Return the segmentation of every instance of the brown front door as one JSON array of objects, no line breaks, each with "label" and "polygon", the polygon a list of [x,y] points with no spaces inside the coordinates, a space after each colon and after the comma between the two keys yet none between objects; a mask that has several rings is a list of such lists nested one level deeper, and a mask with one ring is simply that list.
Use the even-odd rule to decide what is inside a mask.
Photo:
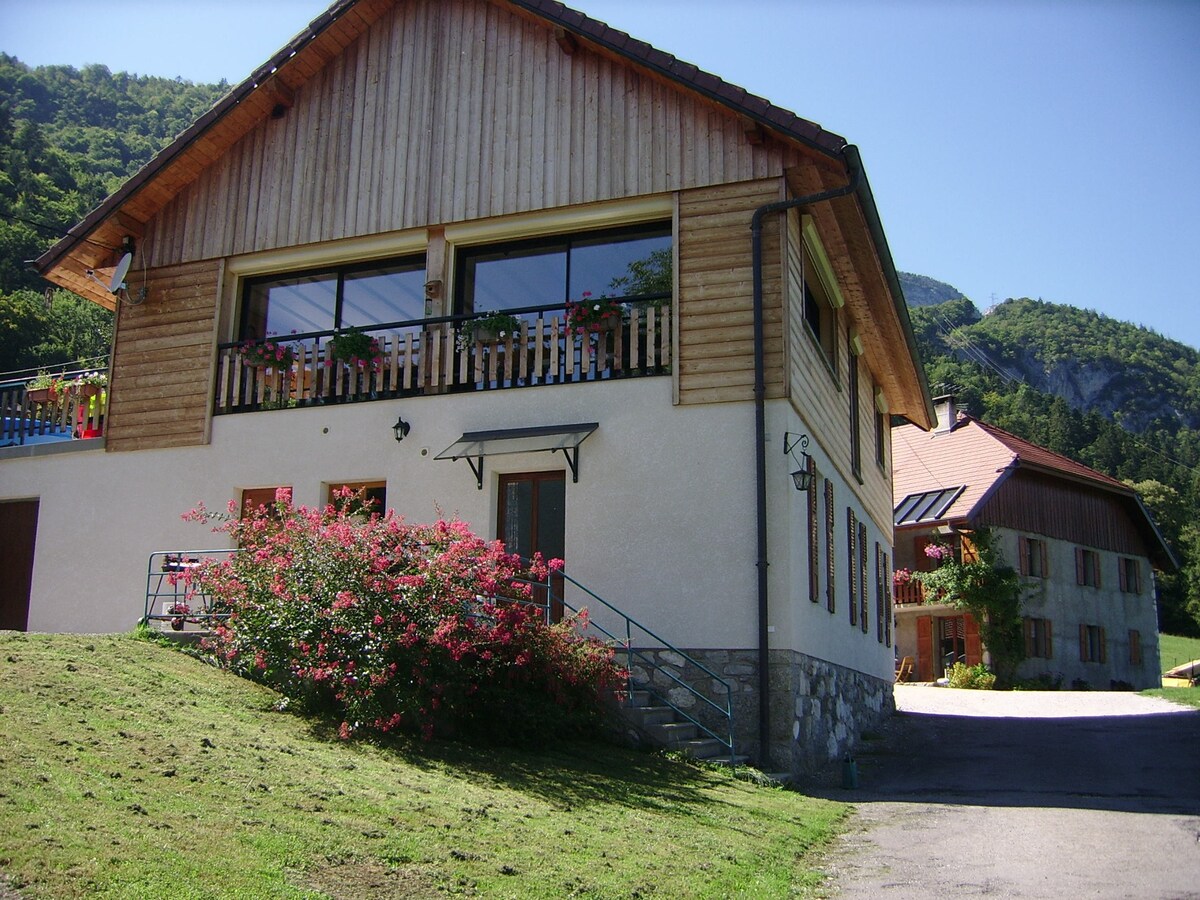
[{"label": "brown front door", "polygon": [[34,552],[39,506],[39,500],[0,502],[0,630],[27,631],[33,568]]},{"label": "brown front door", "polygon": [[[497,534],[510,553],[515,553],[527,559],[539,552],[545,560],[565,558],[565,472],[558,471],[500,475]],[[562,616],[562,604],[556,600],[551,605],[551,618],[557,622]],[[555,598],[561,598],[561,578],[557,578],[554,587]]]}]

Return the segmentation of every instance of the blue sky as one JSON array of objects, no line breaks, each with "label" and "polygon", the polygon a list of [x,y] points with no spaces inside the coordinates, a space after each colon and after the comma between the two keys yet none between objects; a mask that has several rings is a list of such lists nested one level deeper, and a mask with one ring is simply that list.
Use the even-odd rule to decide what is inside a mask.
[{"label": "blue sky", "polygon": [[[1200,16],[1200,3],[1187,0],[1017,0],[982,2],[963,0],[756,0],[746,5],[714,0],[577,0],[571,5],[822,125],[860,147],[897,267],[952,283],[983,309],[1008,297],[1028,296],[1094,309],[1200,348],[1200,293],[1192,266],[1200,247]],[[116,5],[74,0],[0,1],[0,49],[31,65],[104,63],[111,69],[209,82],[241,80],[329,5],[321,0],[190,0],[183,2],[128,0]]]}]

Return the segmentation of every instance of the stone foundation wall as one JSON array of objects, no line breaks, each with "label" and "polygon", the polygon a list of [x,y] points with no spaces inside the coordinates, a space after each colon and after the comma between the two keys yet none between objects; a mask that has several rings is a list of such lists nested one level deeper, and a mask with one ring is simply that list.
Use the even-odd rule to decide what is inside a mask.
[{"label": "stone foundation wall", "polygon": [[[710,671],[705,671],[674,651],[647,649],[638,651],[672,673],[673,677],[633,660],[633,680],[646,683],[679,708],[723,737],[727,723],[706,703],[675,681],[681,680],[723,709],[728,701],[732,705],[735,752],[748,755],[758,765],[789,772],[796,777],[810,773],[853,752],[863,732],[877,728],[894,710],[892,683],[797,652],[777,650],[770,652],[771,731],[770,764],[762,762],[758,730],[759,708],[758,654],[756,650],[690,649],[683,651]],[[728,695],[716,675],[730,685]]]}]

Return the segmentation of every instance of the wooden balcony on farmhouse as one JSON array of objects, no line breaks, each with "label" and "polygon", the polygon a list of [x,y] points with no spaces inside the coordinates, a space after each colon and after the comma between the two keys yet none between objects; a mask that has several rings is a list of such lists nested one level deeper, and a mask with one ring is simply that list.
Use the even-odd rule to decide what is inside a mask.
[{"label": "wooden balcony on farmhouse", "polygon": [[108,398],[107,388],[96,384],[84,383],[84,379],[95,376],[96,372],[70,371],[55,374],[54,388],[29,389],[27,379],[0,383],[0,449],[87,440],[103,437]]},{"label": "wooden balcony on farmhouse", "polygon": [[925,602],[924,584],[914,579],[902,584],[893,584],[893,598],[895,606],[917,605]]},{"label": "wooden balcony on farmhouse", "polygon": [[386,324],[361,329],[378,342],[378,354],[366,364],[352,364],[336,358],[330,346],[338,341],[335,332],[324,332],[269,338],[274,343],[289,348],[285,364],[269,367],[249,363],[244,343],[221,344],[219,350],[214,413],[225,414],[401,397],[604,381],[614,379],[670,374],[673,356],[670,306],[630,302],[620,321],[600,331],[581,331],[570,329],[562,306],[508,310],[521,321],[512,334],[483,334],[474,324],[484,316],[455,316]]}]

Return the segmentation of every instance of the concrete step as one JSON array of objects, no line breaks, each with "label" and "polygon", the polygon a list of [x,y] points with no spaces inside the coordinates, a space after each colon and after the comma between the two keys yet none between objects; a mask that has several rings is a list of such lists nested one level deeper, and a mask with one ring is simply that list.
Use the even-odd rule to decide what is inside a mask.
[{"label": "concrete step", "polygon": [[693,724],[686,722],[670,722],[661,724],[650,725],[646,727],[645,731],[661,744],[673,748],[683,742],[695,740],[697,736],[697,727]]},{"label": "concrete step", "polygon": [[675,748],[691,758],[701,760],[708,760],[728,751],[725,745],[714,738],[697,738],[692,740],[680,741]]}]

